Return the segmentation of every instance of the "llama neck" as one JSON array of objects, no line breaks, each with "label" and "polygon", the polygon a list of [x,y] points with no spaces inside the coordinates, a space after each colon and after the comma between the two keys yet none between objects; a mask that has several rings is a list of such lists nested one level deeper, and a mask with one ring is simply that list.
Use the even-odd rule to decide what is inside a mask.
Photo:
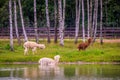
[{"label": "llama neck", "polygon": [[89,46],[91,42],[89,41],[87,42],[88,46]]},{"label": "llama neck", "polygon": [[58,63],[59,61],[59,59],[55,59],[55,62]]}]

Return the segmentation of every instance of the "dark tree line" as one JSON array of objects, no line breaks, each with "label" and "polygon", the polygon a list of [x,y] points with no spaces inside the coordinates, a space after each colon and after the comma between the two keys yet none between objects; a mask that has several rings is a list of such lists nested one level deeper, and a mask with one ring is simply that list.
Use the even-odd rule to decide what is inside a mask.
[{"label": "dark tree line", "polygon": [[[120,0],[103,0],[103,24],[107,26],[111,26],[113,23],[115,26],[119,26],[120,24]],[[22,7],[23,9],[23,13],[25,21],[25,25],[29,26],[33,26],[34,24],[34,7],[33,0],[21,0]],[[70,1],[72,0],[66,0],[66,11],[65,18],[66,16],[65,23],[66,27],[76,26],[75,25],[75,20],[76,18],[75,13],[76,15],[75,7],[76,3],[75,1],[77,0]],[[38,27],[42,27],[45,26],[46,20],[45,4],[45,0],[36,0],[36,11],[37,15]],[[9,15],[8,12],[8,0],[0,0],[0,27],[7,27],[9,23],[8,18],[9,18],[8,15]],[[54,26],[53,22],[54,24],[54,0],[48,0],[48,4],[50,19],[51,25],[52,27]],[[85,10],[85,26],[87,23],[87,0],[84,0],[85,6],[84,4]],[[100,7],[100,5],[99,3],[98,7]],[[17,5],[17,10],[19,9]],[[16,14],[19,15],[19,12]],[[17,23],[20,25],[20,22]],[[91,0],[90,1],[89,3],[91,3]],[[98,18],[100,15],[99,13]],[[92,0],[93,3],[94,0]],[[18,18],[19,19],[20,15]],[[80,22],[82,21],[81,19]],[[100,0],[99,2],[100,4]],[[93,5],[92,7],[94,7]],[[18,3],[17,4],[18,6]]]}]

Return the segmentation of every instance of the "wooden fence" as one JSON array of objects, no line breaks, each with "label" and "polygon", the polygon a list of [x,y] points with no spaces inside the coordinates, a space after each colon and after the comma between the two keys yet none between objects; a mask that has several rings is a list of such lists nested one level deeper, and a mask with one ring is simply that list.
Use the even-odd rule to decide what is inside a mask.
[{"label": "wooden fence", "polygon": [[[103,30],[102,34],[103,32],[103,37],[106,38],[120,38],[120,27],[116,27],[112,28],[114,27],[108,27],[110,28],[106,27],[106,29],[104,26]],[[71,27],[73,28],[65,28],[64,32],[65,38],[74,38],[75,34],[75,28]],[[8,37],[9,39],[9,28],[7,27],[3,28],[0,28],[0,38]],[[37,31],[38,29],[38,33],[39,37],[44,38],[48,37],[47,36],[47,28],[38,28]],[[28,38],[29,37],[34,37],[35,34],[34,29],[33,27],[27,27],[25,28],[26,30]],[[50,28],[50,33],[51,37],[54,37],[54,28]],[[20,37],[23,37],[23,32],[22,28],[19,28],[19,33]],[[80,29],[79,33],[79,37],[82,37],[82,29]],[[16,29],[13,29],[13,33],[14,39],[16,37],[15,30]],[[97,36],[98,38],[100,34],[100,30],[98,28],[97,32]],[[86,38],[87,36],[87,31],[86,33]]]}]

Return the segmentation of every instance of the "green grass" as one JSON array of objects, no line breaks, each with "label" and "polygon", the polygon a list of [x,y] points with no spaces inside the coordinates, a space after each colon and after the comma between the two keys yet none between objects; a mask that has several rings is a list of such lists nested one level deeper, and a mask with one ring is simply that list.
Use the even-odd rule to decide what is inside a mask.
[{"label": "green grass", "polygon": [[[61,62],[75,62],[79,61],[92,62],[120,62],[120,43],[105,43],[102,45],[101,45],[98,43],[97,42],[90,46],[84,51],[78,51],[77,49],[77,45],[79,44],[74,44],[74,41],[72,40],[65,40],[64,44],[66,44],[63,47],[58,44],[60,43],[55,44],[54,42],[53,44],[53,40],[49,45],[46,40],[41,40],[40,43],[44,43],[46,46],[47,47],[43,50],[37,49],[37,53],[34,55],[33,56],[32,51],[29,51],[29,55],[25,56],[24,53],[24,49],[22,45],[20,46],[18,45],[16,39],[14,42],[14,52],[10,51],[9,40],[5,40],[1,39],[0,42],[0,60],[1,64],[3,62],[37,62],[40,58],[44,57],[48,57],[53,58],[54,56],[59,54],[61,56],[60,61]],[[22,43],[23,45],[23,42]]]}]

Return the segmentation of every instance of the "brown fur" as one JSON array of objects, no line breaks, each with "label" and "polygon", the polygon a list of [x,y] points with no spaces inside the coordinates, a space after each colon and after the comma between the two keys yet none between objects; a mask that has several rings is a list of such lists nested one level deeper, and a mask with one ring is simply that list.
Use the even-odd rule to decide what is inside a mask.
[{"label": "brown fur", "polygon": [[81,50],[85,50],[90,44],[92,39],[90,37],[87,42],[83,42],[78,45],[78,50],[80,51]]}]

